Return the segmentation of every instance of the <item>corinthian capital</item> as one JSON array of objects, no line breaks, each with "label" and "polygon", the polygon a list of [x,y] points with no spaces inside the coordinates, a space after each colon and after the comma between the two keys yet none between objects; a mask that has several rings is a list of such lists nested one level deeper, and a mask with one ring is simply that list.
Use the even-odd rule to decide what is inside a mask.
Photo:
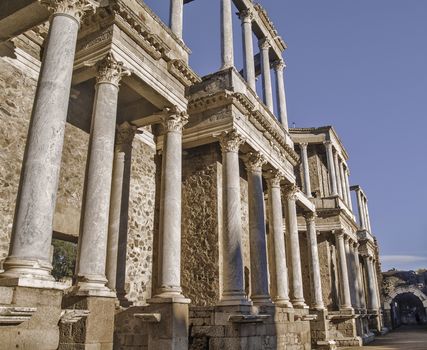
[{"label": "corinthian capital", "polygon": [[237,152],[239,151],[239,147],[245,142],[245,140],[242,136],[238,134],[236,130],[232,130],[228,132],[223,132],[219,137],[221,148],[223,152]]},{"label": "corinthian capital", "polygon": [[110,51],[102,60],[97,63],[98,73],[96,78],[97,84],[104,83],[110,83],[119,86],[119,83],[123,76],[131,75],[131,71],[125,68],[122,62],[117,61]]},{"label": "corinthian capital", "polygon": [[167,132],[175,131],[176,132],[182,132],[183,127],[188,123],[188,115],[186,112],[180,111],[175,107],[171,108],[167,108],[163,110],[164,115],[162,119],[162,123],[165,130]]},{"label": "corinthian capital", "polygon": [[268,183],[271,188],[280,188],[280,184],[281,182],[284,178],[284,176],[282,172],[278,170],[269,170],[266,174],[266,178],[268,179]]},{"label": "corinthian capital", "polygon": [[117,126],[116,136],[116,140],[115,143],[117,147],[119,147],[123,145],[131,145],[137,129],[137,127],[127,122],[125,122]]},{"label": "corinthian capital", "polygon": [[317,216],[315,212],[314,212],[308,211],[310,212],[305,212],[304,215],[305,218],[307,223],[311,223],[314,222]]},{"label": "corinthian capital", "polygon": [[252,11],[248,9],[247,9],[240,11],[238,14],[239,18],[243,21],[241,22],[252,22],[254,16]]},{"label": "corinthian capital", "polygon": [[259,152],[249,152],[246,156],[245,162],[246,168],[248,172],[261,172],[262,168],[262,164],[263,165],[267,162],[264,156]]},{"label": "corinthian capital", "polygon": [[278,59],[280,60],[277,60],[273,62],[273,66],[274,70],[281,72],[282,71],[286,68],[286,65],[283,59]]},{"label": "corinthian capital", "polygon": [[264,38],[259,41],[259,48],[261,49],[268,50],[271,46],[270,40],[268,38]]},{"label": "corinthian capital", "polygon": [[94,13],[99,5],[98,1],[90,0],[38,0],[41,4],[45,6],[51,11],[55,14],[63,14],[71,16],[75,18],[79,22],[85,14],[89,14]]},{"label": "corinthian capital", "polygon": [[288,184],[283,187],[283,194],[286,199],[291,199],[295,200],[296,199],[296,195],[298,191],[298,186],[295,184]]}]

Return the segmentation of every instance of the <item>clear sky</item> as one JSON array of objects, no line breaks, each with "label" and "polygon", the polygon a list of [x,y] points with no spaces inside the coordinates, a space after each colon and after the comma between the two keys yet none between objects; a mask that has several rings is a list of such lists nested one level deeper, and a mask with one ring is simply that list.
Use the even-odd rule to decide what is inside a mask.
[{"label": "clear sky", "polygon": [[[383,271],[390,268],[413,269],[427,266],[427,154],[427,114],[427,0],[259,0],[289,47],[284,54],[287,65],[285,73],[289,121],[299,127],[334,125],[350,156],[351,184],[361,184],[369,199],[369,208],[373,230],[380,243]],[[184,6],[184,40],[193,52],[190,61],[194,70],[201,75],[216,71],[220,65],[219,16],[219,0],[197,0]],[[240,21],[234,16],[235,63],[239,70],[242,66]],[[146,0],[147,4],[167,22],[169,0]]]}]

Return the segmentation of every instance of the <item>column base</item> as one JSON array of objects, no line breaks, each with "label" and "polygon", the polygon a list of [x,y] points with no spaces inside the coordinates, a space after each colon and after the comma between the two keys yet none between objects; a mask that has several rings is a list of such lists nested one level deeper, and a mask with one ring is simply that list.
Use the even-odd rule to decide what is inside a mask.
[{"label": "column base", "polygon": [[305,303],[304,299],[293,299],[295,300],[291,300],[292,304],[295,309],[307,309],[309,308],[307,304]]},{"label": "column base", "polygon": [[10,256],[5,259],[3,263],[4,271],[0,275],[0,279],[14,279],[18,278],[35,279],[42,281],[55,281],[54,277],[51,274],[52,267],[51,262],[37,259],[32,260],[30,259],[23,259]]},{"label": "column base", "polygon": [[274,300],[274,304],[278,307],[283,308],[293,308],[293,306],[289,299],[284,299],[277,298]]},{"label": "column base", "polygon": [[242,292],[229,292],[227,293],[223,293],[221,300],[219,301],[217,305],[220,306],[230,306],[237,305],[252,306],[252,301],[248,299],[246,295]]},{"label": "column base", "polygon": [[268,295],[254,295],[256,296],[251,296],[251,298],[253,305],[258,306],[266,305],[267,306],[273,306],[273,303],[271,297]]},{"label": "column base", "polygon": [[86,297],[90,296],[99,297],[114,298],[116,297],[116,293],[110,289],[105,285],[107,281],[105,277],[101,276],[92,275],[90,276],[87,275],[83,276],[77,276],[77,284],[73,288],[70,294],[77,296],[86,296]]}]

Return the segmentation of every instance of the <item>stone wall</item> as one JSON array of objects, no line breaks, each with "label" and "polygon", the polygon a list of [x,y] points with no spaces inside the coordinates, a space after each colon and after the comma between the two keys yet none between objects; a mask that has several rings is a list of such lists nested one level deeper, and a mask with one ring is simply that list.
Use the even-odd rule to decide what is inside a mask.
[{"label": "stone wall", "polygon": [[7,255],[12,227],[15,204],[17,194],[22,161],[23,157],[27,132],[34,94],[36,86],[36,81],[7,62],[3,59],[0,59],[0,88],[2,92],[0,96],[0,184],[1,191],[0,202],[0,260],[4,259]]},{"label": "stone wall", "polygon": [[136,136],[132,144],[129,203],[128,214],[128,227],[125,288],[127,299],[137,305],[145,304],[147,299],[151,297],[152,277],[153,235],[154,223],[154,207],[156,186],[155,182],[156,166],[154,157],[156,153],[155,148],[151,145],[149,145]]},{"label": "stone wall", "polygon": [[182,207],[183,211],[182,220],[182,283],[184,295],[192,300],[192,305],[204,306],[215,305],[220,298],[219,243],[219,223],[221,207],[221,188],[218,184],[222,169],[218,161],[219,155],[215,145],[190,149],[184,157],[183,164],[183,186]]}]

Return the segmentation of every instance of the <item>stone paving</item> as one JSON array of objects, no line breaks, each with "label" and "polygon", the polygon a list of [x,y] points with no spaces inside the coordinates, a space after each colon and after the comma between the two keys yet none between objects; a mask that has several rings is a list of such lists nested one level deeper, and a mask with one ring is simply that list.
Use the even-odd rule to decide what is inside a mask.
[{"label": "stone paving", "polygon": [[343,350],[353,350],[357,349],[370,350],[397,350],[401,349],[410,350],[427,350],[427,325],[421,326],[414,326],[410,327],[406,326],[403,326],[398,329],[378,338],[372,343],[369,346],[359,347],[344,348]]}]

